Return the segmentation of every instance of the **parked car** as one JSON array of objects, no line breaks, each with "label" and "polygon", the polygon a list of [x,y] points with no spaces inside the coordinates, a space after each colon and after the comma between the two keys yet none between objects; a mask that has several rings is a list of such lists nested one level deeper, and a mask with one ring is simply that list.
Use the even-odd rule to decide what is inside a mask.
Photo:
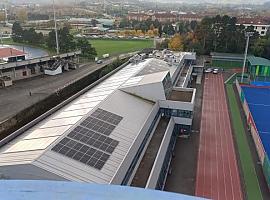
[{"label": "parked car", "polygon": [[103,62],[102,60],[99,60],[95,63],[100,64],[104,63]]},{"label": "parked car", "polygon": [[210,73],[214,70],[212,68],[208,68],[203,71],[206,73]]},{"label": "parked car", "polygon": [[213,74],[218,74],[219,73],[219,69],[217,68],[216,67],[213,71]]}]

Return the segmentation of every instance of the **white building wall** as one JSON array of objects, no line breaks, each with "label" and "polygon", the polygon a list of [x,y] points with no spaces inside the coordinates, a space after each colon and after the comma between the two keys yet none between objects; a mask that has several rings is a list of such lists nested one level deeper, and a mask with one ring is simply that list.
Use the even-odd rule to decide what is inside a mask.
[{"label": "white building wall", "polygon": [[[260,36],[265,36],[267,32],[270,27],[270,25],[266,25],[256,24],[258,25],[252,24],[244,24],[242,25],[246,27],[244,28],[247,28],[251,26],[253,26],[255,31],[256,31],[258,32]],[[236,24],[239,25],[241,24]]]},{"label": "white building wall", "polygon": [[133,87],[126,88],[122,88],[122,90],[127,92],[131,94],[134,94],[135,96],[139,96],[146,99],[156,102],[157,100],[161,99],[165,100],[166,99],[162,82],[158,82],[156,83],[148,84],[135,86]]},{"label": "white building wall", "polygon": [[194,104],[193,103],[185,102],[174,101],[168,100],[162,100],[158,102],[160,103],[159,104],[161,108],[173,109],[186,110],[193,111],[194,107]]},{"label": "white building wall", "polygon": [[[117,170],[117,172],[110,183],[113,184],[121,184],[133,160],[140,146],[143,141],[148,130],[155,117],[159,110],[159,107],[157,103],[156,103],[152,110],[143,127],[137,136],[130,148],[124,159],[121,164]],[[143,154],[147,148],[147,146],[155,130],[155,126],[148,140],[148,142],[140,158],[141,161]],[[130,179],[131,181],[136,171],[136,169],[134,169],[132,176],[131,175]],[[134,168],[137,168],[140,162],[137,162],[137,166]],[[158,122],[158,120],[156,124],[157,126]]]},{"label": "white building wall", "polygon": [[147,182],[146,187],[148,189],[155,189],[156,187],[157,182],[159,178],[163,164],[169,145],[172,135],[175,124],[173,118],[171,118],[168,125],[163,138],[159,149],[154,163],[149,177]]},{"label": "white building wall", "polygon": [[192,125],[192,119],[188,118],[174,117],[173,118],[175,123],[177,124],[188,125]]}]

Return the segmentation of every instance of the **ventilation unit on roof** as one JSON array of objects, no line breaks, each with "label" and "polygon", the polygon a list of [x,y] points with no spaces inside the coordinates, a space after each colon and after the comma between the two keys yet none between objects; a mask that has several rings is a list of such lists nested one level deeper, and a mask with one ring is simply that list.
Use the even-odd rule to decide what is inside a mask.
[{"label": "ventilation unit on roof", "polygon": [[138,63],[143,61],[145,59],[144,55],[137,54],[135,55],[131,58],[129,60],[130,63],[134,64],[138,64]]}]

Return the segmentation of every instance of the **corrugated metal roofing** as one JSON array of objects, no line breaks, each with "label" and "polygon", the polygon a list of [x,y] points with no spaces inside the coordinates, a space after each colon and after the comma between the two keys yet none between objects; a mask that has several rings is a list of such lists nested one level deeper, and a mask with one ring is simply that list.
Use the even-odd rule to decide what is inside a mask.
[{"label": "corrugated metal roofing", "polygon": [[[121,165],[122,166],[125,158],[142,129],[149,125],[146,122],[154,109],[154,104],[150,102],[118,90],[122,85],[151,64],[158,62],[156,59],[150,59],[135,65],[131,64],[122,69],[104,81],[42,121],[0,149],[0,167],[9,165],[30,164],[52,173],[64,179],[81,182],[104,183],[110,183]],[[83,120],[89,116],[96,108],[100,108],[118,115],[124,118],[109,136],[113,139],[120,142],[101,170],[96,169],[50,150]],[[161,81],[169,70],[172,75],[176,70],[178,66],[165,66],[166,72],[155,73]],[[136,76],[136,81],[144,80]],[[166,63],[164,60],[160,63]]]},{"label": "corrugated metal roofing", "polygon": [[250,56],[247,57],[247,58],[251,65],[255,66],[259,65],[266,66],[270,66],[270,60],[260,57]]}]

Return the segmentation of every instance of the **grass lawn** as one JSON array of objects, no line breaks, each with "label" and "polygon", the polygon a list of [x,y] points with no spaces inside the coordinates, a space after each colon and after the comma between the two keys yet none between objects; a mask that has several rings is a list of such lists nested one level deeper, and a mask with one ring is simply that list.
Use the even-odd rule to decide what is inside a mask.
[{"label": "grass lawn", "polygon": [[231,113],[232,122],[238,150],[239,151],[241,167],[242,169],[245,187],[246,192],[247,196],[248,199],[252,200],[254,199],[259,200],[263,199],[258,180],[252,159],[252,157],[249,146],[246,136],[244,127],[240,113],[240,110],[237,103],[236,95],[233,89],[233,86],[230,81],[226,84],[226,87],[229,101],[229,105]]},{"label": "grass lawn", "polygon": [[91,39],[93,40],[89,40],[89,41],[96,49],[98,55],[100,58],[103,54],[118,55],[124,53],[126,53],[141,50],[145,48],[149,48],[153,47],[153,40],[113,40],[103,39],[105,40],[99,39]]}]

